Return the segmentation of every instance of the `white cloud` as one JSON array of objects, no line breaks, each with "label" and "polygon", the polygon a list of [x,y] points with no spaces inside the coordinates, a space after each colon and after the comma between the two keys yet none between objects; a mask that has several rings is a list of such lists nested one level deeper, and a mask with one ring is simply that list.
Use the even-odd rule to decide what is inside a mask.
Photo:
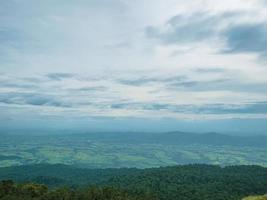
[{"label": "white cloud", "polygon": [[[267,18],[267,7],[255,1],[237,0],[216,1],[212,0],[168,0],[128,1],[112,0],[75,1],[71,2],[50,0],[39,2],[31,0],[21,1],[10,0],[0,6],[0,25],[0,72],[5,73],[1,75],[0,90],[1,104],[5,117],[15,116],[17,107],[25,113],[31,113],[33,108],[39,115],[62,116],[68,113],[73,116],[151,117],[155,116],[181,118],[236,118],[265,117],[266,113],[220,113],[197,113],[198,106],[220,104],[241,104],[263,102],[267,101],[267,92],[264,87],[267,82],[267,73],[266,62],[259,59],[259,52],[241,51],[227,53],[221,52],[228,44],[222,33],[227,27],[242,24],[262,24]],[[174,112],[172,108],[150,110],[143,107],[150,105],[168,105],[172,106],[191,105],[192,109],[190,113],[184,112]],[[157,34],[152,37],[146,34],[147,27],[153,27]],[[42,102],[31,101],[25,94],[32,94],[36,98],[40,97]],[[115,103],[131,105],[123,108],[111,108]],[[179,27],[187,28],[188,32],[183,33],[184,40],[182,41]],[[168,22],[179,15],[182,21],[177,20],[172,26]],[[203,19],[195,18],[196,13],[203,13]],[[5,101],[10,93],[13,100],[9,102]],[[203,30],[201,37],[197,37],[198,29]],[[172,40],[163,42],[170,36]],[[213,70],[217,73],[208,73]]]}]

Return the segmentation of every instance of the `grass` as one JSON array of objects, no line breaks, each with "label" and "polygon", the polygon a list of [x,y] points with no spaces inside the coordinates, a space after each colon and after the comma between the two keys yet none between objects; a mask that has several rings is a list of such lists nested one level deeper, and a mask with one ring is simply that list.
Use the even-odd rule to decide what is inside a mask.
[{"label": "grass", "polygon": [[265,196],[252,196],[244,198],[243,200],[267,200],[267,195],[263,195]]}]

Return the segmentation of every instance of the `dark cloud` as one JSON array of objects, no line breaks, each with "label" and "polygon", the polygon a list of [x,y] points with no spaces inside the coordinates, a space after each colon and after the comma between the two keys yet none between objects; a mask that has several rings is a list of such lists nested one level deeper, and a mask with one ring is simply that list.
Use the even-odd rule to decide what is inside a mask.
[{"label": "dark cloud", "polygon": [[3,74],[1,75],[0,73],[0,88],[7,88],[22,89],[31,89],[35,90],[41,87],[41,83],[45,82],[44,81],[44,77],[16,77],[10,76]]},{"label": "dark cloud", "polygon": [[169,20],[167,22],[163,28],[159,27],[153,27],[151,26],[146,28],[146,34],[148,38],[154,38],[158,39],[165,44],[169,44],[185,42],[198,42],[204,40],[209,39],[214,36],[217,32],[218,26],[223,20],[231,18],[241,14],[239,13],[227,12],[220,15],[212,15],[208,13],[199,12],[189,16],[182,15],[178,15],[173,17]]},{"label": "dark cloud", "polygon": [[179,81],[175,81],[168,83],[167,87],[170,89],[183,89],[183,88],[187,90],[203,91],[210,90],[221,90],[221,89],[225,90],[227,87],[224,86],[228,85],[231,81],[231,79],[215,79],[217,80],[203,81],[187,80]]},{"label": "dark cloud", "polygon": [[[240,53],[244,52],[253,53],[257,53],[262,56],[267,56],[267,23],[247,24],[236,24],[235,17],[244,15],[246,13],[231,12],[227,12],[219,15],[212,15],[208,13],[196,13],[190,16],[180,15],[175,16],[170,19],[166,23],[163,27],[147,27],[146,32],[147,37],[157,39],[164,44],[192,43],[210,39],[215,38],[223,38],[226,42],[226,48],[219,51],[226,53]],[[232,25],[225,26],[230,23]],[[223,28],[223,23],[226,28]]]},{"label": "dark cloud", "polygon": [[67,73],[50,73],[46,75],[49,79],[53,80],[58,81],[65,79],[71,78],[75,77],[75,74]]},{"label": "dark cloud", "polygon": [[214,33],[214,25],[215,21],[213,18],[207,17],[202,13],[200,15],[199,13],[195,15],[188,17],[181,16],[179,15],[172,18],[167,22],[166,27],[167,31],[161,31],[161,29],[156,27],[148,27],[146,31],[146,33],[147,37],[160,39],[163,43],[168,44],[170,44],[180,42],[193,42],[205,39]]},{"label": "dark cloud", "polygon": [[40,79],[42,78],[30,77],[24,77],[20,78],[17,78],[25,82],[31,83],[35,84],[43,82],[45,80]]},{"label": "dark cloud", "polygon": [[155,78],[138,78],[134,79],[123,79],[117,80],[119,83],[127,85],[136,86],[142,86],[142,85],[154,82],[158,82],[159,80]]},{"label": "dark cloud", "polygon": [[54,97],[47,95],[35,93],[30,93],[14,92],[10,92],[8,93],[0,93],[0,101],[1,103],[10,104],[24,105],[43,106],[63,107],[69,107],[71,106],[67,104],[57,100]]},{"label": "dark cloud", "polygon": [[0,81],[0,87],[11,88],[19,88],[24,89],[22,88],[27,89],[39,88],[37,87],[39,86],[32,84],[18,83],[14,83],[6,81]]},{"label": "dark cloud", "polygon": [[94,87],[85,87],[70,89],[70,91],[77,92],[96,92],[101,91],[105,91],[109,88],[102,86],[98,86]]},{"label": "dark cloud", "polygon": [[115,109],[127,109],[132,110],[130,109],[145,110],[169,110],[171,107],[172,106],[168,104],[152,103],[115,103],[111,105],[110,104],[110,108]]},{"label": "dark cloud", "polygon": [[[191,90],[201,91],[210,90],[226,90],[228,85],[233,84],[233,83],[231,79],[230,78],[226,78],[207,81],[202,81],[192,80],[188,77],[184,76],[168,76],[170,77],[160,78],[145,78],[147,77],[132,79],[123,79],[117,80],[119,83],[127,85],[137,86],[141,86],[152,83],[159,83],[165,85],[168,89],[175,90],[184,90],[182,89]],[[200,73],[217,73],[226,72],[222,69],[198,69],[193,71]]]},{"label": "dark cloud", "polygon": [[[165,87],[170,90],[171,90],[184,91],[182,90],[189,91],[197,92],[204,91],[231,91],[236,92],[257,93],[267,93],[267,89],[266,84],[265,82],[259,83],[248,83],[234,78],[226,74],[224,78],[217,79],[211,80],[192,80],[188,79],[180,80],[175,80],[167,82],[166,81]],[[215,69],[215,71],[208,71],[204,70],[199,73],[217,73]]]},{"label": "dark cloud", "polygon": [[224,36],[226,40],[227,45],[227,49],[223,52],[233,53],[248,52],[253,52],[267,55],[267,23],[264,23],[260,24],[246,24],[231,26],[224,32]]},{"label": "dark cloud", "polygon": [[267,102],[251,102],[253,103],[239,104],[206,104],[202,105],[188,104],[181,105],[154,103],[120,103],[112,104],[110,107],[113,109],[126,109],[130,110],[135,109],[133,110],[139,109],[137,110],[157,111],[164,110],[168,112],[186,114],[267,114]]},{"label": "dark cloud", "polygon": [[8,76],[4,74],[0,76],[0,88],[7,88],[24,89],[35,89],[39,88],[40,85],[37,83],[40,83],[41,80],[40,79],[32,78],[28,78],[14,77]]},{"label": "dark cloud", "polygon": [[205,105],[197,109],[196,108],[196,113],[213,114],[266,114],[267,112],[267,102],[252,102],[254,103],[240,104],[211,104]]},{"label": "dark cloud", "polygon": [[166,83],[176,81],[186,80],[186,76],[172,76],[170,77],[161,78],[155,77],[144,77],[132,79],[120,79],[116,81],[122,84],[136,86],[141,86],[152,83]]},{"label": "dark cloud", "polygon": [[[260,93],[267,93],[266,83],[248,83],[232,78],[230,74],[225,74],[223,78],[211,80],[193,80],[188,77],[184,76],[173,76],[162,78],[148,78],[142,77],[144,78],[128,79],[120,79],[116,81],[122,84],[141,87],[142,86],[155,83],[162,84],[165,88],[169,90],[186,91],[191,91],[195,92],[204,91],[233,91],[237,92]],[[197,73],[207,73],[211,74],[218,73],[224,73],[227,71],[218,67],[213,69],[199,69],[193,70]],[[155,91],[156,94],[159,91]]]}]

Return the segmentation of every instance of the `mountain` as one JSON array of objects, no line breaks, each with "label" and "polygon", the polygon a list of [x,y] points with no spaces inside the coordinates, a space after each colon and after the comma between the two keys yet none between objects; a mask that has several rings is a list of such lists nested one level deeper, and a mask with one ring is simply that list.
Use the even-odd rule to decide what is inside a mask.
[{"label": "mountain", "polygon": [[155,133],[143,132],[124,132],[90,133],[79,134],[75,135],[74,133],[72,136],[73,138],[82,137],[86,138],[90,140],[95,140],[104,142],[119,143],[131,143],[129,144],[143,143],[154,144],[152,143],[161,144],[186,145],[198,144],[207,145],[222,145],[239,146],[262,147],[267,147],[266,141],[267,137],[266,135],[242,136],[237,136],[217,133],[215,132],[205,133],[199,134],[201,133],[195,133],[174,131],[174,132]]},{"label": "mountain", "polygon": [[252,135],[246,136],[234,135],[230,135],[213,132],[206,133],[202,133],[182,132],[178,131],[158,133],[146,132],[67,132],[64,134],[61,132],[49,132],[40,134],[37,130],[36,132],[30,132],[30,134],[26,132],[22,134],[19,132],[9,132],[11,133],[0,132],[3,141],[9,142],[13,141],[13,142],[17,141],[22,142],[38,140],[42,139],[44,142],[51,139],[56,138],[58,139],[63,138],[70,138],[74,142],[84,139],[83,143],[88,141],[94,141],[116,143],[125,143],[130,144],[143,143],[154,144],[152,143],[161,144],[190,145],[194,144],[213,145],[211,146],[218,145],[243,146],[258,147],[267,147],[266,141],[267,139],[267,135]]},{"label": "mountain", "polygon": [[169,132],[165,133],[142,133],[137,134],[131,133],[125,134],[125,139],[122,134],[122,139],[119,141],[128,142],[135,142],[158,143],[165,144],[184,145],[188,145],[197,144],[217,146],[226,145],[234,146],[267,147],[266,140],[267,140],[267,136],[235,136],[216,133],[205,133],[201,134],[185,132]]}]

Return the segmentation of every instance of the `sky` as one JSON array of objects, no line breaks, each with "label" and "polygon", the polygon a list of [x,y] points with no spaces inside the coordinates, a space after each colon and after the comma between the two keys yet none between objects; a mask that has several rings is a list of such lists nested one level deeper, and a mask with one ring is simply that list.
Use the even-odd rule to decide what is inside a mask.
[{"label": "sky", "polygon": [[167,131],[176,130],[202,132],[210,131],[246,134],[267,134],[267,0],[226,0],[222,1],[208,0],[134,0],[39,0],[2,0],[0,4],[0,129],[72,129],[115,131]]}]

